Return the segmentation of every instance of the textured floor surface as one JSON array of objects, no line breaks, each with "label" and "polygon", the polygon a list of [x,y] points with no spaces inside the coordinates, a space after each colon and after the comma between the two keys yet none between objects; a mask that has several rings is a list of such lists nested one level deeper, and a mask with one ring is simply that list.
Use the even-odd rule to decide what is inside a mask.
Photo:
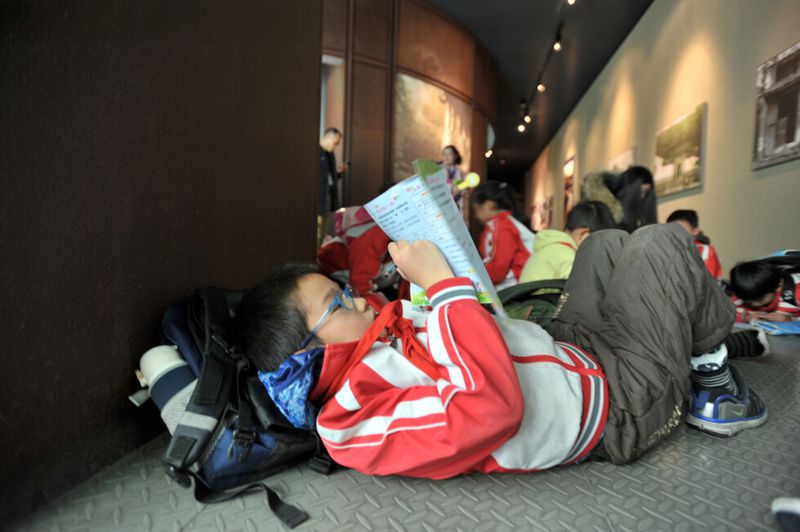
[{"label": "textured floor surface", "polygon": [[[718,439],[684,427],[634,465],[618,466],[595,462],[537,474],[471,475],[439,482],[391,477],[370,477],[344,470],[325,478],[301,466],[266,480],[269,485],[312,517],[297,530],[613,530],[778,530],[768,508],[775,496],[800,496],[800,337],[772,339],[774,353],[759,360],[738,360],[734,362],[769,405],[769,422],[759,429],[749,430],[732,439]],[[196,503],[189,492],[166,479],[159,462],[167,439],[158,438],[58,499],[44,509],[15,523],[13,530],[71,531],[156,530],[266,531],[284,529],[267,509],[263,497],[254,494],[231,502],[207,506]]]}]

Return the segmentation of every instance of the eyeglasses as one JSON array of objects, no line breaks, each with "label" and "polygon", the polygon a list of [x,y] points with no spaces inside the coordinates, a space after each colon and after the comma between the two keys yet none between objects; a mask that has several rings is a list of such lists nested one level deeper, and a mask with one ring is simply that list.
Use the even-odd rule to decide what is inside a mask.
[{"label": "eyeglasses", "polygon": [[355,309],[355,303],[354,298],[358,297],[358,293],[347,284],[343,289],[337,291],[331,303],[327,309],[319,319],[310,332],[303,340],[300,344],[301,349],[306,347],[316,335],[324,321],[330,314],[340,307],[349,312]]}]

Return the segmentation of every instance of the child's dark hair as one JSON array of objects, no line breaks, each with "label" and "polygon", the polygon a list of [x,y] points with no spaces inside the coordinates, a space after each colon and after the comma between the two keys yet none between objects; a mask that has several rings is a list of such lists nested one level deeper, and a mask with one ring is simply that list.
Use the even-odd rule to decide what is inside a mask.
[{"label": "child's dark hair", "polygon": [[624,183],[631,183],[635,181],[639,181],[643,184],[653,185],[654,181],[653,176],[649,169],[643,166],[637,166],[631,166],[620,175]]},{"label": "child's dark hair", "polygon": [[597,201],[582,201],[575,205],[568,214],[565,226],[565,230],[570,231],[580,228],[588,228],[590,232],[593,232],[605,229],[611,229],[616,227],[612,214],[608,206],[601,202]]},{"label": "child's dark hair", "polygon": [[759,299],[770,293],[775,292],[778,288],[781,278],[781,273],[779,268],[772,264],[761,261],[752,261],[738,264],[731,269],[730,276],[731,287],[736,296],[746,301]]},{"label": "child's dark hair", "polygon": [[489,181],[481,184],[474,189],[471,195],[471,202],[476,205],[481,205],[487,201],[494,201],[498,209],[514,211],[514,204],[510,187],[507,182],[493,181]]},{"label": "child's dark hair", "polygon": [[299,304],[295,296],[300,278],[307,274],[318,273],[317,266],[310,264],[287,264],[271,274],[259,285],[247,292],[237,310],[236,329],[239,346],[247,358],[261,371],[273,371],[291,354],[297,350],[301,342],[309,332],[304,309]]},{"label": "child's dark hair", "polygon": [[448,145],[443,148],[443,151],[448,149],[452,150],[455,158],[454,160],[456,165],[458,165],[462,164],[463,159],[460,153],[457,148],[453,145]]},{"label": "child's dark hair", "polygon": [[667,219],[667,223],[678,221],[683,221],[687,223],[694,229],[699,226],[699,218],[697,212],[694,210],[681,209],[673,212]]}]

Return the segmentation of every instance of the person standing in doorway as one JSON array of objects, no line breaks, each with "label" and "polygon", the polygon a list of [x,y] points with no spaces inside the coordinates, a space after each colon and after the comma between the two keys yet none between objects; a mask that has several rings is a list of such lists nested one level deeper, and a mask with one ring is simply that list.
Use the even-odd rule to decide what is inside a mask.
[{"label": "person standing in doorway", "polygon": [[317,209],[318,237],[318,243],[321,241],[325,220],[327,214],[341,208],[341,198],[339,197],[338,184],[343,172],[346,168],[346,164],[337,164],[334,150],[341,143],[343,136],[341,131],[334,127],[330,127],[325,130],[320,142],[320,164],[319,175]]}]

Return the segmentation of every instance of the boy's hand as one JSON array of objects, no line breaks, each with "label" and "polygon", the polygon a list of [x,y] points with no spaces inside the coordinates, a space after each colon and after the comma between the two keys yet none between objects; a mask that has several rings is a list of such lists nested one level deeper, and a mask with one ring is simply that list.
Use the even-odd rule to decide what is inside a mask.
[{"label": "boy's hand", "polygon": [[771,312],[767,314],[765,319],[768,321],[778,322],[791,321],[791,317],[786,314],[778,312]]},{"label": "boy's hand", "polygon": [[411,282],[427,290],[432,285],[442,280],[454,277],[453,273],[441,252],[435,244],[427,240],[420,240],[412,242],[402,241],[389,243],[388,250],[402,277]]}]

